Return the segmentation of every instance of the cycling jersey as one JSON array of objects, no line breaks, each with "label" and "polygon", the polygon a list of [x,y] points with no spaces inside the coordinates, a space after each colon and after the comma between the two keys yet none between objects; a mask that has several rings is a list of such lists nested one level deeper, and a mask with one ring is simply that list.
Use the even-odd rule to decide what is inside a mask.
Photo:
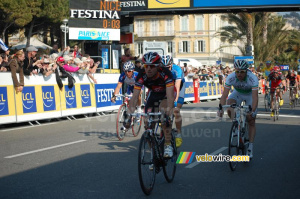
[{"label": "cycling jersey", "polygon": [[159,105],[159,101],[162,100],[166,98],[166,88],[169,87],[174,86],[174,83],[172,73],[168,68],[162,67],[158,67],[158,72],[156,76],[152,78],[148,78],[145,72],[145,69],[142,69],[137,78],[136,81],[134,88],[140,90],[144,84],[149,90],[149,91],[146,104],[145,105],[145,113],[147,113],[149,108],[154,106],[158,107]]},{"label": "cycling jersey", "polygon": [[249,94],[253,91],[251,90],[258,90],[258,79],[251,71],[247,70],[247,74],[245,80],[243,81],[239,81],[234,72],[229,75],[226,79],[225,86],[223,87],[230,89],[232,85],[236,91],[243,94]]},{"label": "cycling jersey", "polygon": [[261,67],[261,72],[262,72],[264,77],[267,78],[270,74],[272,72],[270,72],[272,68],[273,67],[266,68],[268,67],[263,67],[262,69]]},{"label": "cycling jersey", "polygon": [[128,78],[125,73],[126,72],[122,72],[119,78],[119,81],[117,81],[123,84],[124,83],[128,85],[127,90],[126,94],[127,92],[127,94],[131,94],[133,91],[135,83],[135,81],[138,75],[138,73],[134,71],[132,77],[133,78]]},{"label": "cycling jersey", "polygon": [[180,67],[177,65],[173,64],[172,66],[172,70],[171,70],[173,77],[173,78],[175,81],[178,80],[182,80],[182,83],[186,82],[185,81],[184,74],[181,68],[182,67]]},{"label": "cycling jersey", "polygon": [[281,85],[282,81],[283,80],[285,79],[281,72],[279,72],[277,78],[274,73],[272,73],[269,75],[267,80],[271,82],[271,93],[274,93],[275,92],[275,88],[279,87]]},{"label": "cycling jersey", "polygon": [[296,82],[297,78],[296,80],[297,77],[294,75],[295,76],[287,75],[286,78],[287,79],[289,80],[290,86],[294,86]]},{"label": "cycling jersey", "polygon": [[174,83],[172,74],[170,70],[164,67],[160,67],[159,66],[158,71],[156,76],[152,78],[148,78],[146,74],[145,69],[142,69],[140,73],[138,74],[134,88],[135,89],[141,90],[143,86],[143,85],[149,89],[154,92],[165,93],[166,95],[166,88],[169,87],[174,86]]}]

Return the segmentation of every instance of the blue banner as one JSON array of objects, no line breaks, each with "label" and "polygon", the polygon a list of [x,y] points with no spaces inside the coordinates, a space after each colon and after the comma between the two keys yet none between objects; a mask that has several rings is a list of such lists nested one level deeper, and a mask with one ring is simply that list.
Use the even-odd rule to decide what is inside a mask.
[{"label": "blue banner", "polygon": [[185,82],[185,94],[184,98],[190,98],[194,97],[194,91],[193,82]]},{"label": "blue banner", "polygon": [[109,59],[108,52],[108,48],[102,48],[102,68],[109,69]]},{"label": "blue banner", "polygon": [[[95,88],[96,104],[97,108],[109,106],[120,105],[123,103],[123,99],[121,97],[117,97],[116,102],[117,103],[112,103],[111,100],[111,98],[117,85],[117,83],[113,83],[115,84],[97,84],[96,83]],[[119,92],[122,93],[122,91]]]},{"label": "blue banner", "polygon": [[68,109],[73,108],[77,108],[76,97],[75,87],[74,85],[71,89],[67,86],[69,85],[65,85],[65,91],[66,107]]},{"label": "blue banner", "polygon": [[80,85],[81,91],[81,97],[82,107],[87,107],[91,106],[91,98],[90,89],[90,85]]},{"label": "blue banner", "polygon": [[228,1],[220,0],[208,1],[194,0],[194,7],[219,7],[238,6],[245,6],[249,5],[254,6],[276,5],[298,5],[300,4],[299,0],[250,0],[252,1],[246,0],[239,0],[241,1],[233,0],[226,0]]},{"label": "blue banner", "polygon": [[200,81],[200,88],[199,86],[200,92],[199,90],[200,94],[200,101],[202,96],[203,97],[208,96],[207,87],[207,82],[203,81]]},{"label": "blue banner", "polygon": [[289,65],[280,65],[281,70],[284,71],[288,71],[289,69]]},{"label": "blue banner", "polygon": [[7,115],[9,114],[8,105],[7,89],[6,87],[0,87],[0,115]]},{"label": "blue banner", "polygon": [[239,60],[244,60],[248,62],[248,64],[254,64],[254,56],[234,56],[234,61]]},{"label": "blue banner", "polygon": [[212,94],[212,83],[208,83],[209,91],[209,96],[213,95]]},{"label": "blue banner", "polygon": [[35,91],[35,87],[33,86],[26,86],[23,88],[22,95],[23,109],[23,113],[30,113],[37,112],[36,103]]},{"label": "blue banner", "polygon": [[54,87],[55,86],[42,86],[42,95],[44,111],[51,111],[56,110],[55,96]]}]

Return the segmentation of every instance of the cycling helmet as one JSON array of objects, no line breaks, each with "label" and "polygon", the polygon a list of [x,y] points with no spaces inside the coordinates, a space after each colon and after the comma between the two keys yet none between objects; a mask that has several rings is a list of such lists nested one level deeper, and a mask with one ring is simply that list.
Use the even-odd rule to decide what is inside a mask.
[{"label": "cycling helmet", "polygon": [[173,58],[169,55],[165,55],[167,56],[163,55],[161,58],[161,62],[163,66],[168,67],[170,67],[173,63]]},{"label": "cycling helmet", "polygon": [[274,66],[273,70],[275,71],[273,72],[280,72],[280,67],[278,66]]},{"label": "cycling helmet", "polygon": [[291,74],[295,75],[295,71],[294,70],[290,70],[290,74],[293,75]]},{"label": "cycling helmet", "polygon": [[161,62],[161,57],[155,52],[149,52],[145,54],[144,53],[142,60],[143,64],[154,65],[159,65]]},{"label": "cycling helmet", "polygon": [[124,71],[133,71],[135,67],[133,63],[130,61],[128,61],[124,63],[123,68]]},{"label": "cycling helmet", "polygon": [[236,60],[234,63],[234,67],[235,69],[246,70],[249,66],[247,62],[243,60]]}]

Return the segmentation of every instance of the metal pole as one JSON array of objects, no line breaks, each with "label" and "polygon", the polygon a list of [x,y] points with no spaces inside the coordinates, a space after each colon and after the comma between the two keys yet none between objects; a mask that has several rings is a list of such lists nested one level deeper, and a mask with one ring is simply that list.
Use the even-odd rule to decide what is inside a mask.
[{"label": "metal pole", "polygon": [[66,39],[66,27],[67,27],[65,23],[65,29],[64,33],[65,39],[65,47],[66,49],[67,45],[66,42],[67,44]]}]

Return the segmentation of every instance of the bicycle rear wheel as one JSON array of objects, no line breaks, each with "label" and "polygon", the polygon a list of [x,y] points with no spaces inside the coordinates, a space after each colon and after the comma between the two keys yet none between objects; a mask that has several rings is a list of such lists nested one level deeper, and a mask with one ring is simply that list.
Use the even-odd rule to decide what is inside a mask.
[{"label": "bicycle rear wheel", "polygon": [[[235,121],[232,125],[230,133],[229,141],[228,154],[231,156],[236,155],[240,155],[242,154],[242,150],[240,149],[238,137],[238,123],[236,122]],[[237,164],[237,162],[229,162],[230,169],[233,171],[235,171]]]},{"label": "bicycle rear wheel", "polygon": [[[153,139],[146,133],[144,133],[141,138],[139,147],[138,158],[138,172],[140,185],[143,191],[146,195],[150,195],[153,189],[155,182],[155,178],[156,174],[155,169],[155,164],[153,160],[154,153],[153,146],[154,146]],[[150,169],[150,165],[152,165],[152,169]]]},{"label": "bicycle rear wheel", "polygon": [[134,136],[134,137],[138,136],[138,135],[140,132],[142,124],[142,118],[144,118],[140,116],[140,118],[138,118],[134,117],[133,119],[132,132]]},{"label": "bicycle rear wheel", "polygon": [[119,108],[118,115],[117,113],[116,128],[117,136],[120,141],[122,141],[124,139],[126,132],[124,129],[122,132],[121,127],[123,127],[123,125],[125,120],[126,114],[126,104],[122,104]]},{"label": "bicycle rear wheel", "polygon": [[164,158],[164,162],[163,169],[164,176],[167,182],[170,183],[172,182],[175,176],[176,170],[177,152],[176,144],[175,139],[175,132],[173,128],[172,130],[172,135],[171,144],[173,148],[173,154],[172,158]]}]

